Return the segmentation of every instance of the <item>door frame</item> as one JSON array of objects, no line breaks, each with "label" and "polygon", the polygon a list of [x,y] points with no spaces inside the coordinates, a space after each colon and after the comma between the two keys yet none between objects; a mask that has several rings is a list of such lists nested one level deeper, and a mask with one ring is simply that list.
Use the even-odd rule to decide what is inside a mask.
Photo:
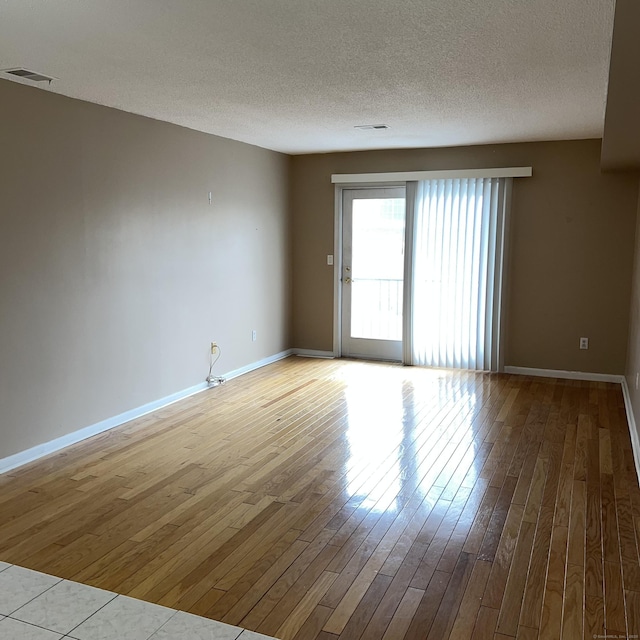
[{"label": "door frame", "polygon": [[404,180],[399,182],[352,183],[335,184],[334,228],[334,296],[333,357],[342,357],[342,278],[343,264],[342,260],[343,240],[343,190],[369,190],[373,188],[406,188],[407,184]]}]

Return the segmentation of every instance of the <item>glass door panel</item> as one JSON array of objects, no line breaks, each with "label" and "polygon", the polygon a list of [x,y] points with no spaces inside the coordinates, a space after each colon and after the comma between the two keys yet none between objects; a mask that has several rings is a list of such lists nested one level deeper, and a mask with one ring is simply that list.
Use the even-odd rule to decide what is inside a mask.
[{"label": "glass door panel", "polygon": [[342,289],[343,295],[342,318],[342,354],[348,356],[400,361],[402,357],[402,343],[405,200],[404,188],[375,188],[363,190],[344,190],[343,223]]}]

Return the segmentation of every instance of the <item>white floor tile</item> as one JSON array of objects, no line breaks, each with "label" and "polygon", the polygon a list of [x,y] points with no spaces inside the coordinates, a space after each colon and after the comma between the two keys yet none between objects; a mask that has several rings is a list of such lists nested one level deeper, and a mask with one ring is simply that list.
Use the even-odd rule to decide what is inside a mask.
[{"label": "white floor tile", "polygon": [[0,638],[3,640],[60,640],[63,636],[57,633],[21,622],[10,618],[5,618],[0,621]]},{"label": "white floor tile", "polygon": [[123,596],[118,596],[75,629],[69,633],[70,637],[80,640],[147,640],[164,624],[174,615],[175,610]]},{"label": "white floor tile", "polygon": [[6,563],[0,561],[0,640],[59,640],[64,638],[71,640],[276,640],[268,636],[183,612],[138,600],[44,574]]},{"label": "white floor tile", "polygon": [[117,594],[77,583],[63,580],[13,613],[10,617],[64,634],[68,633],[116,597]]},{"label": "white floor tile", "polygon": [[152,636],[151,640],[181,640],[185,639],[194,640],[236,640],[240,635],[243,629],[215,621],[183,612],[178,612],[157,632]]},{"label": "white floor tile", "polygon": [[62,580],[62,579],[13,565],[0,572],[0,614],[9,615]]}]

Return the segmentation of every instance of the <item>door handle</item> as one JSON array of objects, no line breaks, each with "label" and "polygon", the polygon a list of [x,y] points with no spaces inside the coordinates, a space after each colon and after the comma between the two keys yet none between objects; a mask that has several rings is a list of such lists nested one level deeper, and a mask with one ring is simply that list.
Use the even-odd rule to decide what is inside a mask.
[{"label": "door handle", "polygon": [[350,277],[348,277],[344,279],[344,283],[349,284],[353,281],[352,280]]}]

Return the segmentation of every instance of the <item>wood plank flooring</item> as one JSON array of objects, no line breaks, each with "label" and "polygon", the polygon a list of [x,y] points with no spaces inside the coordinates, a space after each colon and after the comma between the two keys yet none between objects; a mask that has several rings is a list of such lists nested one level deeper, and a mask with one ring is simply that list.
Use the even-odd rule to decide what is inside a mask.
[{"label": "wood plank flooring", "polygon": [[212,618],[287,640],[573,639],[640,635],[640,497],[620,387],[615,385],[291,357],[0,477],[0,560]]}]

